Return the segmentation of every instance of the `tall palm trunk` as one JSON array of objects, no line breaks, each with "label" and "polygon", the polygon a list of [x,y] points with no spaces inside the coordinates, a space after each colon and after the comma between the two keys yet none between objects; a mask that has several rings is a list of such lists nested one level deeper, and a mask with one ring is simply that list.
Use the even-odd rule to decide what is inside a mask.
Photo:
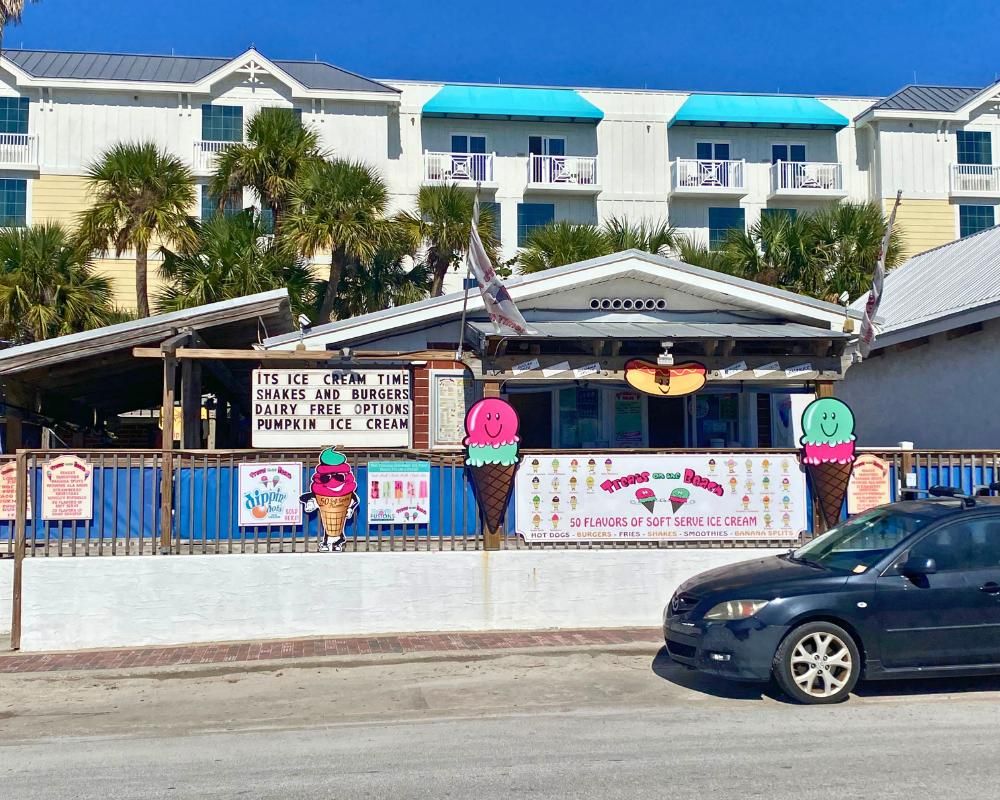
[{"label": "tall palm trunk", "polygon": [[136,265],[135,270],[137,307],[139,316],[144,318],[150,315],[148,295],[147,268],[148,256],[147,247],[143,245],[136,245]]},{"label": "tall palm trunk", "polygon": [[431,287],[431,296],[435,297],[443,295],[443,284],[450,264],[449,260],[444,258],[434,249],[429,255],[429,259],[432,269],[433,275]]},{"label": "tall palm trunk", "polygon": [[346,264],[346,255],[343,248],[335,247],[332,252],[327,286],[320,312],[320,318],[321,324],[332,320],[334,307]]}]

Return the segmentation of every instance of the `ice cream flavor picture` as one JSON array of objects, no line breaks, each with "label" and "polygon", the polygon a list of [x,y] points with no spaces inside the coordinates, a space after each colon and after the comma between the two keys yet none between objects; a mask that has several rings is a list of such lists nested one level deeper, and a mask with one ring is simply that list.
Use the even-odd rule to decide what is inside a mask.
[{"label": "ice cream flavor picture", "polygon": [[636,500],[649,512],[653,513],[656,503],[656,498],[655,493],[649,488],[643,487],[636,490],[635,495]]},{"label": "ice cream flavor picture", "polygon": [[804,409],[801,422],[803,434],[799,442],[802,446],[802,460],[820,507],[821,514],[828,528],[836,525],[839,521],[855,458],[855,422],[853,413],[847,405],[838,399],[828,397],[815,400]]},{"label": "ice cream flavor picture", "polygon": [[672,490],[669,497],[669,502],[674,513],[676,513],[690,500],[690,492],[687,488],[679,487]]},{"label": "ice cream flavor picture", "polygon": [[318,511],[324,532],[320,550],[326,552],[342,552],[346,539],[344,532],[347,520],[353,517],[359,505],[356,478],[345,456],[332,448],[326,448],[322,452],[312,477],[310,491],[299,497],[307,514]]},{"label": "ice cream flavor picture", "polygon": [[[497,398],[483,398],[470,408],[465,419],[466,438],[462,441],[466,448],[466,463],[485,526],[491,532],[498,531],[501,527],[514,486],[514,478],[520,459],[518,441],[519,419],[514,408],[504,400]],[[537,489],[535,477],[532,481],[532,487]]]}]

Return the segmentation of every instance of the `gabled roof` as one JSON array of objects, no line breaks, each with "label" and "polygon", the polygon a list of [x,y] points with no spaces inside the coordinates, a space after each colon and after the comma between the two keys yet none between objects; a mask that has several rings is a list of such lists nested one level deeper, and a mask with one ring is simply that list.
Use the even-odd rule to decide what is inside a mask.
[{"label": "gabled roof", "polygon": [[911,84],[902,88],[892,95],[873,105],[871,108],[895,110],[935,111],[954,112],[982,90],[982,87],[955,87]]},{"label": "gabled roof", "polygon": [[[32,78],[41,79],[116,81],[137,83],[196,84],[240,58],[202,57],[32,50],[5,50],[2,55]],[[353,91],[398,94],[397,90],[325,62],[275,60],[270,62],[309,89],[331,91]]]},{"label": "gabled roof", "polygon": [[816,98],[770,95],[705,94],[693,94],[684,102],[671,122],[669,126],[688,125],[749,126],[755,127],[841,129],[849,125],[849,120]]},{"label": "gabled roof", "polygon": [[[879,333],[874,346],[883,347],[1000,316],[1000,226],[996,226],[917,255],[886,276],[879,313]],[[862,296],[851,306],[859,311],[863,308],[866,298]]]},{"label": "gabled roof", "polygon": [[[665,287],[674,286],[710,299],[729,302],[736,300],[750,309],[757,309],[792,320],[810,321],[833,330],[848,315],[860,320],[861,312],[693,265],[677,260],[637,250],[626,251],[551,269],[527,276],[515,276],[504,283],[514,302],[546,296],[585,284],[638,274],[644,278],[662,282]],[[339,342],[388,335],[393,332],[460,317],[464,298],[463,291],[314,327],[304,336],[307,347],[322,348]],[[266,339],[266,348],[286,349],[295,347],[299,341],[298,333]],[[472,290],[468,296],[468,313],[482,312],[483,302],[478,292]]]},{"label": "gabled roof", "polygon": [[489,119],[538,120],[596,123],[603,119],[603,112],[573,89],[559,89],[447,84],[443,86],[423,107],[422,115],[426,117],[479,118]]}]

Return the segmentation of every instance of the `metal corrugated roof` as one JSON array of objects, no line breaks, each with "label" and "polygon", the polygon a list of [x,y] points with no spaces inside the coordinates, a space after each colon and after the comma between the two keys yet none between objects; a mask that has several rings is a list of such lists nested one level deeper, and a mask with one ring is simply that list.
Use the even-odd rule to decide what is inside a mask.
[{"label": "metal corrugated roof", "polygon": [[423,106],[422,116],[433,117],[485,118],[588,122],[595,123],[603,119],[603,112],[572,89],[551,89],[498,86],[445,85]]},{"label": "metal corrugated roof", "polygon": [[[886,276],[881,304],[878,312],[880,333],[887,334],[965,312],[1000,301],[1000,225],[917,255]],[[863,309],[866,297],[861,297],[853,305],[856,309]]]},{"label": "metal corrugated roof", "polygon": [[[227,58],[47,51],[35,50],[4,50],[3,55],[33,77],[57,79],[129,81],[167,83],[196,83],[232,61]],[[312,61],[276,61],[272,62],[307,87],[316,90],[377,92],[396,94],[397,90],[324,62]]]},{"label": "metal corrugated roof", "polygon": [[759,95],[695,94],[686,99],[669,125],[740,125],[747,126],[840,129],[849,125],[849,120],[816,98],[787,96]]},{"label": "metal corrugated roof", "polygon": [[[537,333],[518,336],[504,333],[503,338],[605,339],[746,339],[769,340],[798,339],[835,339],[848,338],[848,334],[795,323],[725,323],[664,321],[615,321],[593,320],[585,321],[528,322]],[[492,322],[468,322],[467,326],[481,335],[490,336],[497,335]]]},{"label": "metal corrugated roof", "polygon": [[895,110],[945,112],[954,112],[982,90],[982,87],[956,87],[921,85],[908,85],[873,106],[874,109]]}]

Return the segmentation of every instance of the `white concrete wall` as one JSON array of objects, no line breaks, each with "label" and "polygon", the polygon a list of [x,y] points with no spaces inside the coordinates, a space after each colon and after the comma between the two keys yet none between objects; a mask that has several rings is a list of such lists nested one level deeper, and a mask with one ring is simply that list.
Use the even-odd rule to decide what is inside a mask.
[{"label": "white concrete wall", "polygon": [[22,651],[172,644],[194,642],[398,632],[648,626],[660,625],[662,608],[680,582],[709,568],[775,553],[779,550],[692,549],[680,550],[447,552],[427,553],[280,554],[69,559],[27,559],[24,568]]},{"label": "white concrete wall", "polygon": [[931,338],[930,343],[905,350],[893,350],[849,368],[844,381],[836,383],[835,394],[853,407],[859,444],[867,446],[893,446],[902,441],[912,441],[917,449],[939,448],[956,449],[1000,449],[1000,418],[994,411],[1000,391],[1000,373],[995,356],[1000,340],[1000,323],[988,323],[983,331],[949,340],[944,333]]},{"label": "white concrete wall", "polygon": [[14,559],[1,559],[0,564],[0,636],[6,636],[11,631]]}]

